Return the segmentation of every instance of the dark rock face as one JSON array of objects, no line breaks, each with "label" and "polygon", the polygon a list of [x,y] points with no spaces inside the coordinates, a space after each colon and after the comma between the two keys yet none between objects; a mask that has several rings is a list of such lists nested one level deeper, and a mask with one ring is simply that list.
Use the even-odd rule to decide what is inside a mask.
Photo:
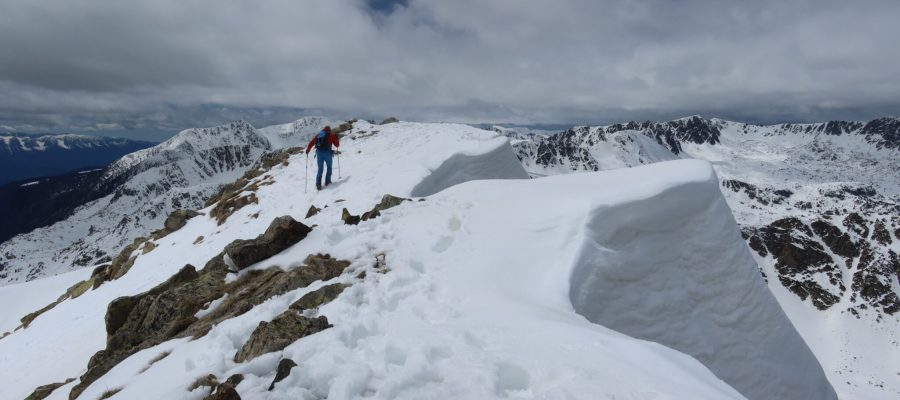
[{"label": "dark rock face", "polygon": [[874,143],[879,148],[896,149],[900,149],[900,118],[879,118],[868,122],[861,128],[860,133],[864,135],[870,143]]},{"label": "dark rock face", "polygon": [[883,245],[888,246],[892,243],[892,239],[889,232],[886,227],[884,220],[880,220],[875,223],[872,238]]},{"label": "dark rock face", "polygon": [[887,255],[875,253],[869,244],[864,244],[856,271],[853,276],[852,286],[854,294],[858,293],[861,298],[870,304],[883,310],[888,316],[900,311],[900,298],[893,290],[892,286],[900,282],[900,258],[892,251],[888,251]]},{"label": "dark rock face", "polygon": [[290,375],[290,370],[298,365],[292,360],[288,358],[284,358],[278,364],[275,377],[268,389],[270,391],[274,389],[275,384],[283,380]]},{"label": "dark rock face", "polygon": [[794,194],[791,191],[782,189],[778,190],[774,190],[766,188],[761,188],[749,183],[732,179],[722,181],[722,186],[735,192],[738,193],[743,191],[750,199],[758,202],[763,205],[776,204],[782,204]]},{"label": "dark rock face", "polygon": [[[839,301],[842,294],[846,289],[843,284],[841,270],[818,242],[814,240],[814,231],[797,218],[785,218],[750,233],[751,241],[759,248],[764,247],[776,260],[775,268],[779,273],[779,280],[784,286],[804,300],[810,298],[817,309],[826,310]],[[830,284],[828,288],[822,286],[813,275],[825,274]],[[758,254],[764,253],[757,249]]]},{"label": "dark rock face", "polygon": [[817,220],[812,223],[811,227],[816,234],[821,238],[833,253],[847,258],[858,257],[859,253],[858,245],[852,241],[849,235],[843,232],[835,226],[823,220]]},{"label": "dark rock face", "polygon": [[322,316],[314,318],[305,317],[292,310],[288,310],[276,317],[270,322],[260,322],[259,326],[255,329],[248,340],[234,356],[234,362],[244,362],[266,353],[281,350],[299,339],[322,331],[331,327],[326,317]]},{"label": "dark rock face", "polygon": [[864,218],[859,214],[854,212],[847,215],[843,221],[843,225],[848,229],[862,237],[868,237],[869,233],[869,229]]},{"label": "dark rock face", "polygon": [[293,309],[299,312],[306,310],[314,309],[322,305],[330,302],[339,296],[349,285],[338,283],[327,285],[320,288],[303,296],[298,300],[290,305],[290,309]]},{"label": "dark rock face", "polygon": [[283,216],[275,219],[263,234],[252,240],[237,240],[226,246],[225,252],[239,270],[243,269],[251,265],[277,254],[302,240],[312,229],[288,216]]}]

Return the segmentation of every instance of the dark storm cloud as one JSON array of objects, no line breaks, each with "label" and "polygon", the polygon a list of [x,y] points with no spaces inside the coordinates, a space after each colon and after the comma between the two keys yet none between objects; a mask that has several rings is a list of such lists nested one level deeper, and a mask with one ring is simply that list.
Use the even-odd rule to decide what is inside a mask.
[{"label": "dark storm cloud", "polygon": [[[696,113],[757,122],[818,120],[834,118],[861,119],[900,112],[900,47],[894,43],[900,35],[900,1],[720,1],[462,0],[442,2],[419,0],[275,0],[252,2],[184,1],[0,0],[0,130],[92,130],[96,132],[164,135],[186,127],[210,125],[246,115],[258,124],[286,121],[310,112],[371,118],[395,115],[408,119],[535,124],[600,123],[631,119],[664,119]],[[264,109],[277,110],[261,118]]]}]

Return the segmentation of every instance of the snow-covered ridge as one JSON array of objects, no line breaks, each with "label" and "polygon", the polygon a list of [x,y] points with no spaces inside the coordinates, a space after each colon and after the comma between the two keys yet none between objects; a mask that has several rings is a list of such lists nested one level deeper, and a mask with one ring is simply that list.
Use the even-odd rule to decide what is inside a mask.
[{"label": "snow-covered ridge", "polygon": [[[508,141],[497,134],[460,125],[398,123],[382,126],[359,123],[343,143],[341,178],[323,192],[303,191],[306,157],[297,153],[257,178],[256,199],[219,224],[211,215],[190,218],[185,226],[141,251],[127,274],[56,306],[0,341],[0,369],[0,397],[24,398],[37,386],[80,376],[92,355],[107,346],[104,305],[116,298],[143,292],[166,280],[187,263],[202,266],[235,239],[255,238],[276,217],[287,215],[314,227],[307,237],[292,247],[239,273],[240,278],[276,265],[293,272],[309,254],[326,253],[351,263],[342,276],[277,295],[240,315],[219,323],[197,340],[171,339],[133,354],[85,387],[78,399],[95,399],[108,390],[118,390],[114,397],[133,399],[179,398],[200,399],[209,394],[209,388],[187,389],[198,378],[211,373],[221,380],[239,372],[244,378],[235,388],[243,399],[286,398],[310,399],[397,398],[677,398],[708,399],[801,397],[834,399],[816,361],[800,346],[791,346],[792,358],[785,362],[772,356],[781,346],[802,343],[763,287],[736,283],[758,275],[724,207],[709,166],[699,161],[682,161],[623,171],[571,175],[536,180],[522,179],[524,171],[506,162],[513,157]],[[673,303],[688,295],[691,301],[680,305],[714,311],[688,320],[689,329],[704,330],[707,347],[694,358],[658,344],[630,337],[626,324],[593,324],[577,313],[592,314],[572,296],[603,293],[613,296],[624,291],[672,295]],[[691,287],[690,293],[662,292],[637,285],[606,287],[597,281],[577,287],[572,282],[607,269],[613,272],[630,243],[643,243],[659,234],[680,235],[679,221],[696,230],[710,230],[705,236],[678,238],[683,253],[701,249],[739,263],[708,261],[714,282]],[[303,312],[309,317],[326,317],[331,327],[243,363],[232,358],[262,322],[273,320],[302,296],[333,282],[351,285],[331,303]],[[748,381],[776,373],[778,377],[746,394],[726,371],[741,363],[720,346],[744,341],[759,352],[743,372]],[[401,203],[375,219],[348,226],[341,221],[342,208],[354,214],[370,209],[385,193],[408,197],[425,181],[433,195]],[[675,209],[670,223],[656,227],[606,212],[655,206],[653,198]],[[0,288],[0,301],[22,295],[56,297],[35,289],[43,280]],[[290,358],[299,364],[287,378],[268,391],[281,358]],[[782,344],[732,328],[756,321],[760,331],[782,333]],[[480,166],[449,180],[445,167],[462,158]],[[675,278],[697,266],[672,257],[663,276]],[[651,318],[631,326],[666,332],[669,319]],[[78,380],[55,389],[48,399],[66,399]],[[719,279],[732,279],[742,290],[732,295],[716,285]],[[54,363],[46,363],[46,353],[25,343],[41,343],[40,349],[54,349]],[[618,227],[614,242],[602,238],[606,225]],[[683,195],[685,202],[669,202],[672,191]],[[304,220],[311,204],[322,210]],[[608,251],[588,252],[590,245],[606,247]],[[723,328],[710,330],[706,318]],[[672,310],[639,308],[648,313]],[[735,294],[748,301],[730,301]]]},{"label": "snow-covered ridge", "polygon": [[308,117],[287,125],[291,129],[265,130],[258,131],[244,120],[216,127],[189,129],[158,145],[126,155],[106,168],[94,189],[103,196],[79,208],[66,220],[20,235],[0,244],[0,284],[23,281],[107,262],[126,245],[160,227],[165,217],[175,209],[200,209],[207,199],[218,191],[220,186],[235,180],[253,165],[264,153],[274,150],[273,141],[280,146],[296,146],[304,144],[321,126],[330,122],[318,117]]}]

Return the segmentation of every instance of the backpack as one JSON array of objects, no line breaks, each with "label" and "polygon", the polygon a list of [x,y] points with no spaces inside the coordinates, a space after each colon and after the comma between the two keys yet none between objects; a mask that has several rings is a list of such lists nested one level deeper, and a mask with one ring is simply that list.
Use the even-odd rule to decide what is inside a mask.
[{"label": "backpack", "polygon": [[320,131],[316,137],[315,143],[315,147],[317,150],[330,149],[330,144],[328,140],[328,134],[324,131]]}]

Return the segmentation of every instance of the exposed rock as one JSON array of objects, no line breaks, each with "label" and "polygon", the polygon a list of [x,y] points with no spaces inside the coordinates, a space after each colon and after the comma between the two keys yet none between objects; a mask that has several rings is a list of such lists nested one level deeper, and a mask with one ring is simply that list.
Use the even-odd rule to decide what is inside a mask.
[{"label": "exposed rock", "polygon": [[875,224],[872,235],[872,238],[878,242],[886,246],[890,245],[892,241],[890,234],[886,227],[884,220],[878,220]]},{"label": "exposed rock", "polygon": [[157,246],[154,242],[150,241],[146,241],[144,245],[142,252],[144,254],[146,254],[150,252],[156,248]]},{"label": "exposed rock", "polygon": [[854,212],[847,215],[843,221],[843,225],[850,230],[856,233],[861,237],[866,238],[869,236],[869,230],[867,226],[866,221],[860,214]]},{"label": "exposed rock", "polygon": [[230,377],[224,382],[220,384],[216,387],[214,392],[204,398],[204,400],[241,400],[241,398],[237,392],[235,387],[245,378],[240,374],[235,374]]},{"label": "exposed rock", "polygon": [[203,242],[205,236],[201,235],[194,240],[193,244],[195,244],[195,245]]},{"label": "exposed rock", "polygon": [[351,215],[347,209],[345,208],[342,213],[342,219],[346,225],[355,225],[362,221],[367,221],[379,217],[382,211],[398,206],[404,201],[412,201],[409,199],[401,198],[387,194],[383,196],[382,200],[372,208],[373,209],[363,213],[362,216],[357,216]]},{"label": "exposed rock", "polygon": [[77,298],[95,285],[94,277],[89,279],[75,283],[74,285],[68,288],[66,292],[55,301],[38,310],[23,316],[20,320],[22,328],[27,328],[37,317],[53,308],[60,303],[70,298]]},{"label": "exposed rock", "polygon": [[825,243],[833,253],[846,258],[855,257],[859,257],[859,248],[851,239],[849,235],[833,225],[823,220],[817,220],[812,223],[811,227],[816,234],[823,239]]},{"label": "exposed rock", "polygon": [[[779,274],[779,280],[783,285],[802,299],[811,298],[814,306],[821,310],[827,309],[839,301],[841,295],[845,289],[840,268],[834,264],[831,258],[820,244],[811,238],[813,234],[812,230],[796,218],[791,217],[778,220],[766,227],[760,228],[761,238],[767,249],[776,260],[775,267]],[[823,273],[827,276],[832,287],[828,290],[820,284],[814,275]],[[836,290],[837,295],[830,290]]]},{"label": "exposed rock", "polygon": [[192,265],[187,265],[166,281],[142,294],[117,298],[109,304],[105,319],[108,336],[106,348],[97,352],[88,363],[87,371],[81,376],[81,382],[72,389],[69,398],[73,400],[86,388],[123,360],[136,352],[156,345],[171,338],[186,328],[197,319],[194,316],[206,303],[221,296],[224,285],[225,270],[212,262],[199,274]]},{"label": "exposed rock", "polygon": [[39,400],[44,399],[50,395],[54,390],[71,382],[75,379],[73,378],[69,378],[64,382],[56,383],[40,386],[33,391],[25,400]]},{"label": "exposed rock", "polygon": [[312,230],[308,227],[289,216],[283,216],[275,219],[263,234],[252,240],[236,240],[225,247],[225,252],[238,270],[242,269],[277,254],[300,241]]},{"label": "exposed rock", "polygon": [[187,390],[191,392],[201,387],[205,386],[210,388],[210,392],[213,392],[219,384],[218,380],[216,376],[212,374],[208,374],[198,378],[189,386]]},{"label": "exposed rock", "polygon": [[305,217],[305,218],[309,218],[317,214],[321,211],[321,209],[314,206],[315,205],[310,205],[310,207]]},{"label": "exposed rock", "polygon": [[861,297],[875,307],[881,308],[885,313],[892,315],[900,310],[900,298],[893,290],[893,286],[897,284],[900,277],[900,258],[892,251],[888,251],[886,255],[875,253],[869,244],[864,244],[857,269],[853,276],[852,287],[855,293],[859,293]]},{"label": "exposed rock", "polygon": [[342,212],[342,216],[341,218],[345,225],[356,225],[360,222],[361,218],[360,216],[355,216],[350,214],[347,208],[343,208]]},{"label": "exposed rock", "polygon": [[388,117],[381,122],[380,125],[384,125],[394,123],[400,122],[399,121],[397,118],[393,117]]},{"label": "exposed rock", "polygon": [[278,364],[275,377],[273,381],[270,385],[268,389],[270,391],[274,389],[275,384],[281,381],[289,376],[291,369],[298,365],[292,360],[288,358],[284,358]]},{"label": "exposed rock", "polygon": [[194,323],[178,336],[188,336],[199,337],[204,335],[214,326],[220,322],[242,314],[268,299],[308,285],[319,280],[326,281],[341,275],[350,262],[334,259],[327,255],[311,255],[304,261],[305,265],[286,272],[277,267],[273,267],[265,270],[256,270],[247,272],[235,281],[227,284],[224,290],[227,296],[216,308]]},{"label": "exposed rock", "polygon": [[330,302],[340,295],[349,285],[338,283],[327,285],[312,292],[306,294],[289,306],[290,308],[301,312],[305,310],[313,309]]},{"label": "exposed rock", "polygon": [[192,210],[178,209],[169,214],[164,223],[164,228],[153,232],[151,236],[155,241],[171,233],[181,229],[186,224],[188,220],[201,214]]},{"label": "exposed rock", "polygon": [[761,188],[755,185],[734,179],[729,180],[724,180],[722,183],[723,186],[735,192],[739,192],[743,191],[750,199],[758,202],[763,205],[776,204],[780,204],[793,195],[793,191],[781,189],[779,190],[774,190],[766,188]]},{"label": "exposed rock", "polygon": [[293,310],[288,310],[274,318],[271,322],[261,322],[244,345],[234,356],[234,362],[245,362],[263,354],[283,349],[300,338],[314,334],[331,327],[326,317],[322,316],[311,318],[302,316]]},{"label": "exposed rock", "polygon": [[239,195],[243,191],[232,194],[233,195],[218,202],[214,208],[210,212],[210,216],[216,219],[219,225],[223,224],[227,219],[237,211],[249,204],[258,204],[258,199],[255,193],[252,192],[246,195]]}]

